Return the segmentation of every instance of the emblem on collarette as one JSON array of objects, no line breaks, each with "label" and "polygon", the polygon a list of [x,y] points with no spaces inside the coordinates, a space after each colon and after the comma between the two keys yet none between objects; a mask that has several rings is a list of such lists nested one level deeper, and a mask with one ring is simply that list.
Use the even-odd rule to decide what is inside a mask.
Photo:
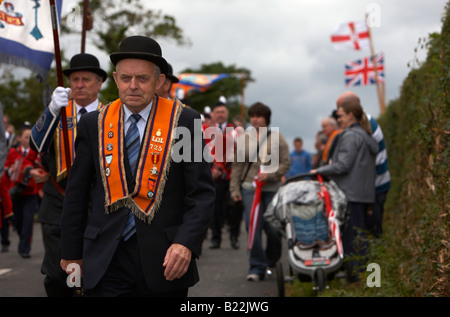
[{"label": "emblem on collarette", "polygon": [[107,165],[105,169],[105,173],[106,177],[109,177],[111,174],[111,170],[109,166],[111,164],[113,157],[113,155],[111,154],[107,154],[105,157],[105,158]]},{"label": "emblem on collarette", "polygon": [[[74,117],[67,117],[67,129],[69,130],[73,130],[75,126],[74,123]],[[60,120],[58,127],[61,131],[63,128],[62,121]]]},{"label": "emblem on collarette", "polygon": [[148,185],[147,183],[148,187],[149,191],[148,190],[147,196],[150,200],[151,199],[154,197],[154,190],[155,184],[155,180],[154,180],[150,178],[148,178]]},{"label": "emblem on collarette", "polygon": [[151,155],[151,159],[153,164],[154,164],[150,171],[152,175],[156,176],[157,174],[158,176],[158,170],[156,164],[158,164],[160,156],[159,157],[160,153],[154,152],[152,152]]}]

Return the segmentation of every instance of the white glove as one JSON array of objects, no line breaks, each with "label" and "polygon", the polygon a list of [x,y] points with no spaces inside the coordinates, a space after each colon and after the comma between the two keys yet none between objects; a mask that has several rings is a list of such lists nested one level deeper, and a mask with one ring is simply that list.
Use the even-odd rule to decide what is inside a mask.
[{"label": "white glove", "polygon": [[71,90],[70,88],[58,87],[53,92],[51,101],[49,105],[50,109],[53,114],[57,115],[59,114],[62,107],[66,107],[68,103],[69,99],[69,94]]}]

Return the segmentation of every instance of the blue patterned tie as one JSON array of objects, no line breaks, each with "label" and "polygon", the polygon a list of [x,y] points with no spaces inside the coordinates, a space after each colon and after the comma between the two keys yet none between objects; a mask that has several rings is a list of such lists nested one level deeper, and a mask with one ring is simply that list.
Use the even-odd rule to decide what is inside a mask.
[{"label": "blue patterned tie", "polygon": [[[137,123],[141,117],[139,114],[132,114],[130,117],[131,124],[127,132],[125,140],[126,144],[126,148],[129,162],[133,178],[134,178],[138,161],[138,157],[140,148],[140,136],[139,131],[137,127]],[[136,232],[134,214],[130,211],[128,220],[122,235],[125,241],[127,240]]]}]

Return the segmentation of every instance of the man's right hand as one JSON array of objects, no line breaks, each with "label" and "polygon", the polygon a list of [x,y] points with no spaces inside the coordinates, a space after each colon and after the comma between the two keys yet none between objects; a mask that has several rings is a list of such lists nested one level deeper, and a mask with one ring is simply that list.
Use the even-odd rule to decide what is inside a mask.
[{"label": "man's right hand", "polygon": [[45,169],[39,168],[34,168],[30,170],[30,174],[36,183],[41,183],[47,181],[47,180],[49,177],[49,173],[44,170]]},{"label": "man's right hand", "polygon": [[62,107],[66,107],[68,103],[69,99],[69,94],[71,90],[70,88],[58,87],[53,92],[51,101],[49,105],[50,109],[55,115],[59,114]]},{"label": "man's right hand", "polygon": [[68,268],[69,264],[74,263],[78,264],[80,266],[81,272],[81,277],[82,275],[82,264],[83,260],[82,259],[76,260],[69,260],[61,259],[60,264],[61,268],[68,274],[70,274],[74,271],[72,270],[68,270]]},{"label": "man's right hand", "polygon": [[236,203],[240,201],[242,201],[242,196],[240,195],[234,195],[233,197],[232,195],[232,199],[234,203]]}]

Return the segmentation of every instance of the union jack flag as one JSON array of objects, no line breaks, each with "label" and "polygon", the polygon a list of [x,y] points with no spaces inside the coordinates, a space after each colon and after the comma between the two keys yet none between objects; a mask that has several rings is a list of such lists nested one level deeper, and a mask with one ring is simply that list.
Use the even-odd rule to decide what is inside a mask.
[{"label": "union jack flag", "polygon": [[[350,62],[345,65],[345,77],[346,87],[363,85],[376,84],[375,75],[375,71],[374,64],[371,57],[365,57],[365,58]],[[384,83],[384,55],[381,53],[375,55],[375,64],[379,82]]]}]

